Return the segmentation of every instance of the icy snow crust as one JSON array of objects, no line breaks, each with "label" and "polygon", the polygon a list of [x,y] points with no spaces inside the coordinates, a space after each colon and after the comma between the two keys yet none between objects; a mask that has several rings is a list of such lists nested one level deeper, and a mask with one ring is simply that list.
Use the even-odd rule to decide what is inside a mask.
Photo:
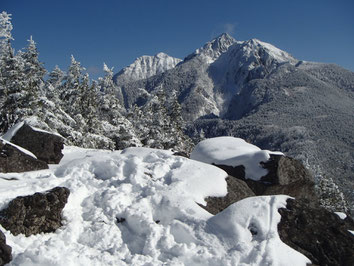
[{"label": "icy snow crust", "polygon": [[204,140],[197,145],[191,154],[191,159],[210,164],[214,164],[231,166],[233,167],[241,165],[245,166],[245,178],[249,179],[258,180],[263,176],[267,174],[267,170],[261,167],[260,163],[265,162],[270,158],[270,154],[275,154],[282,155],[282,152],[271,152],[266,150],[262,150],[256,146],[248,143],[242,139],[231,137],[217,137]]},{"label": "icy snow crust", "polygon": [[[27,237],[20,235],[15,237],[9,232],[0,227],[6,236],[8,244],[12,246],[14,259],[9,265],[197,265],[305,265],[308,260],[302,255],[281,242],[277,233],[277,225],[280,219],[277,209],[286,205],[287,196],[270,196],[249,198],[232,205],[214,217],[197,204],[205,204],[204,198],[208,196],[222,196],[226,194],[226,173],[216,167],[184,158],[170,155],[168,151],[137,148],[130,148],[122,152],[116,151],[90,150],[73,147],[65,147],[63,160],[59,166],[52,165],[50,169],[19,174],[0,174],[0,209],[4,208],[10,200],[18,196],[46,190],[56,186],[67,186],[71,192],[68,202],[63,211],[64,225],[54,233],[44,234]],[[16,177],[20,180],[7,181],[2,178]]]}]

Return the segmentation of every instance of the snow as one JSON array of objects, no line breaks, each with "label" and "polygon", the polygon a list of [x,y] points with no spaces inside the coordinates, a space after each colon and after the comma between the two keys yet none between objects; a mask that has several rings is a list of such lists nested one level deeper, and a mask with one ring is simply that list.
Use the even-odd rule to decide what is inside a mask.
[{"label": "snow", "polygon": [[50,189],[56,186],[64,186],[69,188],[71,192],[68,202],[63,211],[64,225],[54,233],[36,235],[28,237],[22,235],[14,236],[0,226],[6,236],[7,242],[13,249],[13,261],[8,265],[196,265],[305,265],[309,260],[280,241],[276,228],[280,218],[277,209],[285,206],[288,196],[269,196],[249,198],[236,203],[214,216],[198,205],[205,204],[204,199],[209,196],[222,196],[227,194],[225,179],[227,175],[224,171],[216,167],[182,157],[170,155],[170,151],[139,148],[130,148],[122,151],[93,150],[65,146],[64,157],[59,166],[51,165],[50,169],[10,175],[19,180],[7,181],[1,177],[7,177],[11,174],[0,174],[0,209],[4,208],[10,200],[16,197]]},{"label": "snow", "polygon": [[[19,122],[17,123],[8,130],[8,131],[1,137],[9,142],[10,142],[13,137],[14,136],[15,136],[18,131],[24,124],[28,122],[29,124],[34,123],[38,123],[36,117],[30,117],[32,118],[28,118],[24,121]],[[30,125],[30,126],[34,131],[41,132],[49,134],[53,134],[63,138],[61,135],[55,132],[50,132]]]},{"label": "snow", "polygon": [[164,72],[175,67],[179,63],[183,60],[175,58],[168,55],[164,53],[160,52],[154,56],[149,56],[145,55],[138,58],[130,65],[124,68],[118,75],[121,79],[123,78],[130,81],[135,81],[148,78],[157,74],[163,73]]},{"label": "snow", "polygon": [[333,212],[340,217],[340,219],[344,220],[347,216],[345,213],[341,212]]},{"label": "snow", "polygon": [[62,138],[64,137],[59,134],[60,133],[52,132],[51,132],[41,129],[31,126],[31,127],[34,131],[50,134],[52,134],[60,137]]},{"label": "snow", "polygon": [[13,136],[16,135],[17,131],[24,125],[24,122],[20,122],[16,124],[9,129],[9,130],[1,137],[5,140],[9,142],[10,142]]},{"label": "snow", "polygon": [[31,152],[23,148],[8,141],[1,137],[0,136],[0,140],[3,144],[7,144],[12,146],[16,148],[21,151],[21,152],[30,156],[36,159],[38,158]]},{"label": "snow", "polygon": [[268,43],[255,39],[253,39],[255,42],[259,44],[267,50],[271,56],[279,62],[289,62],[294,64],[298,61],[286,52],[281,50],[278,48]]},{"label": "snow", "polygon": [[234,167],[242,165],[245,167],[245,178],[255,180],[260,180],[261,177],[266,175],[268,171],[261,167],[260,163],[265,162],[269,159],[271,154],[284,155],[280,152],[271,152],[266,150],[262,150],[256,146],[248,143],[242,139],[231,137],[217,137],[204,140],[197,145],[192,152],[190,157],[194,160],[210,164],[226,165]]}]

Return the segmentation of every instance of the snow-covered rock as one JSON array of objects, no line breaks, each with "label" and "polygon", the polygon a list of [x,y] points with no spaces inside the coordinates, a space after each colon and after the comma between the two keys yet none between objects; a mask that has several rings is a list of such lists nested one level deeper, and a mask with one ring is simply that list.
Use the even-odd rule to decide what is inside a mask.
[{"label": "snow-covered rock", "polygon": [[0,173],[18,173],[27,171],[31,171],[43,169],[47,169],[48,165],[44,162],[36,158],[36,156],[29,151],[21,147],[11,143],[1,138],[0,139]]},{"label": "snow-covered rock", "polygon": [[11,256],[12,248],[6,244],[6,238],[2,231],[0,229],[0,265],[4,265],[12,260],[12,254]]},{"label": "snow-covered rock", "polygon": [[24,122],[19,122],[10,129],[4,136],[8,141],[21,147],[26,149],[35,154],[38,159],[43,161],[47,163],[59,163],[63,155],[61,152],[62,148],[63,150],[64,138],[56,133],[52,133],[44,130],[33,127],[28,124]]},{"label": "snow-covered rock", "polygon": [[300,199],[287,199],[286,208],[278,209],[282,219],[278,225],[278,230],[281,240],[296,250],[300,251],[310,259],[314,265],[353,265],[354,261],[354,254],[353,250],[354,244],[354,235],[348,231],[354,229],[354,221],[350,216],[343,220],[336,214],[321,207],[312,207],[308,200]]},{"label": "snow-covered rock", "polygon": [[268,171],[262,167],[260,163],[268,161],[270,154],[275,153],[266,150],[262,150],[256,146],[248,143],[242,139],[231,137],[217,137],[202,141],[195,147],[191,154],[191,159],[210,164],[225,165],[234,167],[243,165],[245,168],[245,179],[260,180],[261,177],[266,175]]},{"label": "snow-covered rock", "polygon": [[50,190],[40,193],[38,192],[32,195],[23,196],[17,197],[9,202],[8,206],[4,209],[0,211],[0,224],[14,235],[22,234],[29,236],[34,234],[54,232],[62,225],[62,217],[61,213],[67,201],[70,192],[67,188],[61,187],[56,187]]},{"label": "snow-covered rock", "polygon": [[65,147],[63,161],[57,166],[53,164],[49,170],[12,175],[18,179],[10,182],[0,178],[0,209],[4,208],[11,199],[17,196],[45,190],[55,186],[66,186],[71,192],[68,202],[63,211],[64,225],[54,233],[32,236],[27,238],[23,235],[15,236],[4,230],[8,244],[13,247],[13,258],[12,265],[152,265],[260,265],[264,262],[274,265],[304,265],[310,260],[280,242],[276,227],[279,220],[278,208],[285,205],[286,196],[249,198],[237,203],[215,216],[209,213],[199,206],[205,204],[205,198],[209,196],[223,196],[227,193],[225,179],[227,175],[224,171],[216,167],[182,157],[170,155],[169,152],[149,149],[133,148],[123,151],[86,150],[74,147]]}]

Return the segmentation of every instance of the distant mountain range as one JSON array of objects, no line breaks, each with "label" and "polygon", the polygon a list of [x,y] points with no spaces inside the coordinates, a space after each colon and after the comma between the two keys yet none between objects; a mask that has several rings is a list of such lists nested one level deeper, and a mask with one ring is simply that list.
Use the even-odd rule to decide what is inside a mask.
[{"label": "distant mountain range", "polygon": [[246,41],[237,41],[227,34],[223,34],[187,56],[183,61],[161,54],[151,57],[145,56],[137,59],[133,64],[116,74],[114,78],[117,86],[116,94],[128,109],[135,104],[141,106],[145,104],[150,94],[156,90],[163,88],[167,96],[176,95],[182,107],[182,114],[188,126],[188,134],[193,137],[201,133],[208,137],[227,135],[241,137],[265,149],[280,150],[309,164],[317,176],[326,175],[334,179],[353,204],[354,200],[354,73],[333,64],[317,63],[298,60],[288,53],[277,48],[270,44],[254,39]]}]

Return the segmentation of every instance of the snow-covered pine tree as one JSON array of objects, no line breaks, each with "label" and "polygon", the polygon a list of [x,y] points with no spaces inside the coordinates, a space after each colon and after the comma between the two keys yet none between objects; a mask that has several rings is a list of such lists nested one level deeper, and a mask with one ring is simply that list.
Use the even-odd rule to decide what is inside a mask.
[{"label": "snow-covered pine tree", "polygon": [[62,90],[63,81],[65,77],[65,73],[56,65],[54,69],[49,73],[48,78],[46,81],[46,97],[51,100],[57,102],[59,101],[59,97]]},{"label": "snow-covered pine tree", "polygon": [[[11,115],[6,114],[4,109],[8,91],[7,88],[9,86],[11,78],[10,77],[14,62],[14,51],[10,44],[13,39],[11,32],[13,28],[11,21],[11,15],[4,11],[0,13],[0,103],[2,107],[0,117],[0,132],[6,131],[9,125],[10,120],[12,120]],[[7,66],[11,61],[11,67]]]},{"label": "snow-covered pine tree", "polygon": [[166,96],[162,88],[159,88],[150,96],[146,104],[142,108],[142,112],[143,116],[140,120],[140,126],[147,130],[147,132],[143,131],[138,133],[140,138],[143,145],[148,147],[164,149],[166,145],[167,140],[165,134],[166,129],[170,121],[167,115],[167,110],[165,106],[166,100]]},{"label": "snow-covered pine tree", "polygon": [[98,85],[100,90],[99,105],[99,116],[101,120],[105,120],[114,125],[118,125],[118,121],[122,114],[125,110],[123,109],[114,93],[115,89],[115,85],[113,81],[113,68],[108,68],[104,62],[103,66],[103,70],[105,74],[103,78],[99,78]]},{"label": "snow-covered pine tree", "polygon": [[192,141],[189,136],[185,135],[185,123],[182,117],[182,110],[181,106],[178,101],[176,93],[172,93],[169,102],[168,115],[170,120],[170,124],[167,130],[167,134],[169,137],[169,142],[172,148],[182,151],[186,152],[190,152],[194,146]]},{"label": "snow-covered pine tree", "polygon": [[98,97],[97,86],[95,82],[90,85],[89,75],[86,73],[83,77],[83,79],[79,87],[79,97],[80,101],[79,106],[79,114],[83,117],[84,121],[83,132],[86,133],[101,133],[101,126],[99,122],[98,113]]},{"label": "snow-covered pine tree", "polygon": [[130,146],[141,146],[141,144],[137,137],[134,129],[132,124],[126,117],[126,111],[120,104],[115,94],[115,85],[113,81],[113,68],[109,68],[104,62],[103,66],[103,70],[105,74],[103,78],[99,78],[98,82],[99,92],[99,101],[98,105],[99,115],[99,119],[103,125],[104,135],[114,140],[115,144],[115,149],[123,149]]},{"label": "snow-covered pine tree", "polygon": [[44,84],[43,79],[46,72],[45,68],[43,67],[43,63],[39,61],[38,56],[38,51],[36,45],[36,44],[31,36],[29,40],[28,41],[28,45],[25,49],[25,50],[22,54],[22,56],[24,60],[24,68],[25,74],[28,80],[29,89],[27,90],[31,91],[31,93],[35,94],[39,92],[39,91],[43,85]]},{"label": "snow-covered pine tree", "polygon": [[60,94],[60,99],[62,102],[64,111],[73,117],[78,114],[80,99],[79,100],[80,94],[80,84],[83,77],[83,72],[85,68],[81,66],[80,62],[76,61],[73,55],[71,57],[71,63],[64,79],[65,81],[62,87],[62,91]]},{"label": "snow-covered pine tree", "polygon": [[[0,118],[0,130],[3,132],[8,130],[13,125],[21,119],[34,115],[38,110],[40,104],[39,95],[40,87],[43,83],[43,78],[45,71],[38,59],[38,53],[32,38],[29,40],[29,44],[25,51],[20,51],[15,56],[13,50],[11,47],[10,42],[9,33],[6,34],[6,30],[2,29],[3,35],[1,46],[2,46],[1,61],[1,87],[3,88],[2,93],[4,100],[2,100],[2,106]],[[3,12],[1,20],[9,19]],[[8,29],[12,28],[6,24]],[[1,25],[5,25],[2,21]]]}]

